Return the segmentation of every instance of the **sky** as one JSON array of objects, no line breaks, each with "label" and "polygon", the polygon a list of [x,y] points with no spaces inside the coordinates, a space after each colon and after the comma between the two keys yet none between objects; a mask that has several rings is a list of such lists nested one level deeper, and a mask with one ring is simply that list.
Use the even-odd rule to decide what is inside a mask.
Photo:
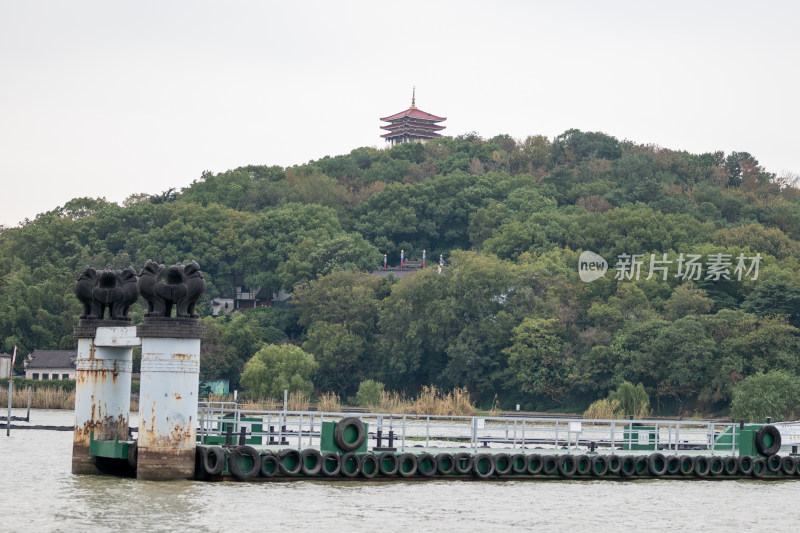
[{"label": "sky", "polygon": [[521,139],[533,134],[554,137],[571,128],[604,132],[623,140],[698,153],[720,150],[749,152],[769,171],[780,175],[800,173],[798,81],[800,3],[788,1],[501,1],[348,2],[170,1],[0,0],[0,225],[12,227],[78,197],[102,197],[120,203],[131,194],[155,194],[188,186],[207,170],[215,173],[250,164],[290,166],[368,146],[383,147],[379,118],[409,108],[413,86],[419,109],[447,118],[445,135],[475,132],[487,139],[500,133]]}]

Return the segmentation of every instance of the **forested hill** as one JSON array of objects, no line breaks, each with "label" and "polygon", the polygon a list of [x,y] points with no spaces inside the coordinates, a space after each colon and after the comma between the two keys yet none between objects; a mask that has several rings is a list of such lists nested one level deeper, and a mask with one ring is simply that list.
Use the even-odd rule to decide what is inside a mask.
[{"label": "forested hill", "polygon": [[[168,264],[198,260],[206,276],[209,291],[199,307],[208,333],[203,346],[203,378],[229,378],[237,385],[245,363],[265,344],[293,343],[312,356],[296,374],[299,388],[309,376],[317,393],[332,391],[351,397],[362,380],[375,378],[391,389],[415,392],[423,385],[467,386],[475,401],[536,408],[582,408],[626,380],[644,385],[658,412],[725,412],[737,382],[757,373],[780,370],[787,379],[800,374],[800,192],[790,181],[765,171],[754,157],[745,152],[695,154],[620,141],[602,133],[570,130],[552,140],[536,135],[521,141],[503,135],[488,140],[472,135],[399,145],[389,150],[366,148],[292,167],[249,166],[217,174],[206,173],[185,190],[130,197],[120,206],[101,199],[77,198],[16,228],[3,228],[0,237],[0,351],[69,348],[81,308],[72,291],[82,267],[141,267],[148,258]],[[295,309],[262,309],[210,318],[210,299],[233,292],[234,275],[248,286],[292,290]],[[414,261],[426,250],[429,266],[442,254],[448,265],[441,274],[432,267],[403,280],[374,278],[362,273],[380,266],[384,252],[395,266],[401,250]],[[606,276],[582,282],[578,258],[587,249],[608,261]],[[135,322],[142,321],[142,303],[131,312]]]}]

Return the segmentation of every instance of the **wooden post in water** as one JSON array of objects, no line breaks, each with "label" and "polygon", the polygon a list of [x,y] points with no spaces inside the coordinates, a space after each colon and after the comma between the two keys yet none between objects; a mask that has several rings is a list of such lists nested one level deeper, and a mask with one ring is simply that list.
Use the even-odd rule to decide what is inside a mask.
[{"label": "wooden post in water", "polygon": [[9,377],[8,386],[8,403],[7,426],[7,436],[10,436],[11,414],[12,406],[13,384],[13,375]]},{"label": "wooden post in water", "polygon": [[27,401],[27,407],[26,422],[30,422],[30,417],[31,397],[32,393],[31,386],[29,385],[27,390],[28,394]]}]

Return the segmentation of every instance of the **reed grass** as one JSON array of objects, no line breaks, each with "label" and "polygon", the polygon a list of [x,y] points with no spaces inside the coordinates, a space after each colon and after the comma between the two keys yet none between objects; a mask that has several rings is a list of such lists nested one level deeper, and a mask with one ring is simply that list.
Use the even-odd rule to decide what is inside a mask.
[{"label": "reed grass", "polygon": [[317,409],[322,412],[340,412],[342,407],[339,395],[333,392],[327,392],[320,396],[317,402]]},{"label": "reed grass", "polygon": [[404,413],[409,414],[436,415],[460,415],[471,416],[476,414],[477,410],[471,400],[467,388],[456,388],[449,392],[444,392],[433,386],[425,386],[416,397],[410,398],[403,394],[393,391],[384,391],[381,395],[381,402],[377,409],[382,412],[394,414]]},{"label": "reed grass", "polygon": [[622,418],[623,414],[620,408],[620,402],[615,399],[606,398],[595,401],[591,404],[583,414],[584,419],[617,419]]},{"label": "reed grass", "polygon": [[[74,409],[75,405],[75,391],[49,387],[32,387],[31,392],[31,402],[30,407],[37,409]],[[26,408],[28,405],[28,388],[14,386],[12,400],[12,408]],[[7,389],[0,389],[0,406],[4,407],[8,405],[8,390]]]}]

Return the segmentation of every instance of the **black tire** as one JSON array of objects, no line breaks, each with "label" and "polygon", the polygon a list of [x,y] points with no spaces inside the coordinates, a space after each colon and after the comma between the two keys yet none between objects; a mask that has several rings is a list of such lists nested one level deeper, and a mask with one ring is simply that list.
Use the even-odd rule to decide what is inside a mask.
[{"label": "black tire", "polygon": [[269,478],[277,475],[280,471],[279,463],[278,459],[275,455],[271,453],[266,453],[261,458],[261,463],[260,472],[261,476]]},{"label": "black tire", "polygon": [[338,477],[341,471],[341,456],[334,452],[328,452],[322,453],[321,464],[321,473],[327,477]]},{"label": "black tire", "polygon": [[788,456],[784,456],[781,460],[781,472],[785,475],[790,476],[794,476],[797,472],[797,463],[794,457]]},{"label": "black tire", "polygon": [[135,471],[137,467],[138,459],[138,441],[134,441],[133,444],[129,445],[127,453],[127,461],[129,466]]},{"label": "black tire", "polygon": [[396,454],[392,452],[382,452],[378,457],[378,461],[379,471],[382,476],[396,476],[398,472],[398,458]]},{"label": "black tire", "polygon": [[545,455],[541,457],[543,465],[542,471],[545,475],[552,476],[558,472],[558,457],[551,455]]},{"label": "black tire", "polygon": [[725,475],[732,476],[738,474],[738,462],[736,458],[737,457],[730,456],[723,458],[723,471]]},{"label": "black tire", "polygon": [[708,459],[709,465],[709,474],[712,476],[718,476],[724,473],[725,469],[725,466],[723,458],[719,456],[712,456]]},{"label": "black tire", "polygon": [[581,476],[586,476],[590,474],[591,470],[591,458],[586,455],[581,454],[576,457],[576,475]]},{"label": "black tire", "polygon": [[637,458],[634,456],[626,455],[621,457],[621,463],[620,474],[624,477],[630,477],[636,474],[636,466]]},{"label": "black tire", "polygon": [[710,461],[708,457],[704,456],[697,456],[695,459],[694,469],[694,473],[696,477],[704,478],[708,476],[710,471]]},{"label": "black tire", "polygon": [[495,462],[493,456],[487,453],[479,453],[474,456],[472,471],[473,477],[484,479],[490,477],[495,472]]},{"label": "black tire", "polygon": [[606,456],[602,455],[597,455],[591,459],[591,474],[596,477],[605,477],[608,473],[608,461]]},{"label": "black tire", "polygon": [[512,468],[512,464],[511,457],[506,453],[498,453],[493,456],[495,467],[494,474],[498,476],[503,476],[507,475],[511,472]]},{"label": "black tire", "polygon": [[[339,448],[346,452],[352,452],[358,450],[364,443],[366,439],[366,430],[364,424],[360,419],[353,417],[346,417],[338,422],[334,430],[334,442]],[[356,435],[351,435],[354,430]]]},{"label": "black tire", "polygon": [[755,442],[758,453],[766,457],[779,453],[781,445],[781,437],[780,433],[776,427],[771,425],[765,425],[756,433]]},{"label": "black tire", "polygon": [[355,478],[360,474],[361,468],[361,464],[360,457],[356,454],[352,452],[347,452],[341,456],[341,466],[340,475],[350,478]]},{"label": "black tire", "polygon": [[537,475],[541,473],[544,465],[543,458],[541,455],[536,454],[532,454],[526,457],[526,470],[529,475]]},{"label": "black tire", "polygon": [[[245,479],[255,477],[260,473],[261,467],[261,458],[259,452],[250,446],[244,445],[231,448],[228,458],[228,469],[232,475],[240,479]],[[240,464],[240,460],[249,460],[250,464],[244,467]]]},{"label": "black tire", "polygon": [[752,476],[756,478],[762,478],[766,476],[767,470],[766,462],[762,457],[758,457],[753,460]]},{"label": "black tire", "polygon": [[301,471],[305,476],[316,476],[320,472],[322,464],[322,455],[318,450],[310,448],[302,451],[300,455]]},{"label": "black tire", "polygon": [[296,450],[292,449],[284,449],[279,452],[278,457],[279,469],[281,474],[293,476],[297,475],[301,472],[302,464],[300,453]]},{"label": "black tire", "polygon": [[418,465],[417,458],[414,454],[408,453],[401,454],[398,459],[398,472],[400,476],[408,478],[412,477],[416,474]]},{"label": "black tire", "polygon": [[455,459],[454,470],[456,474],[463,475],[469,475],[472,471],[473,457],[470,453],[460,452],[455,454],[454,459]]},{"label": "black tire", "polygon": [[437,463],[435,457],[429,453],[422,453],[417,456],[417,472],[421,475],[427,477],[435,476],[437,472]]},{"label": "black tire", "polygon": [[680,474],[684,476],[690,476],[694,475],[695,467],[695,458],[691,456],[684,455],[679,457],[680,463]]},{"label": "black tire", "polygon": [[440,453],[435,456],[437,470],[439,474],[444,476],[453,474],[455,466],[455,459],[453,454],[447,453]]},{"label": "black tire", "polygon": [[226,458],[224,450],[219,446],[212,446],[204,448],[203,467],[206,472],[210,475],[217,475],[222,472],[226,464]]},{"label": "black tire", "polygon": [[658,452],[651,454],[647,457],[647,469],[650,475],[657,477],[660,477],[666,474],[667,470],[667,461],[664,455]]},{"label": "black tire", "polygon": [[635,474],[640,476],[648,474],[648,456],[636,456],[634,464],[635,464]]},{"label": "black tire", "polygon": [[612,454],[607,457],[607,468],[608,474],[616,476],[620,474],[622,463],[620,457],[615,454]]},{"label": "black tire", "polygon": [[527,457],[523,454],[519,453],[511,456],[512,472],[517,475],[522,475],[526,474],[527,470]]},{"label": "black tire", "polygon": [[577,462],[574,456],[567,454],[564,455],[559,455],[557,463],[558,465],[558,471],[561,476],[567,478],[573,478],[577,470]]},{"label": "black tire", "polygon": [[676,455],[671,455],[666,457],[666,473],[671,476],[679,475],[681,472],[681,459]]},{"label": "black tire", "polygon": [[768,474],[773,475],[778,475],[781,471],[781,460],[780,456],[776,455],[772,455],[766,458],[766,469]]},{"label": "black tire", "polygon": [[748,476],[753,474],[754,461],[752,457],[747,455],[738,457],[738,470],[740,474]]},{"label": "black tire", "polygon": [[374,478],[379,472],[379,466],[378,459],[375,455],[371,453],[361,455],[361,475],[366,478]]}]

